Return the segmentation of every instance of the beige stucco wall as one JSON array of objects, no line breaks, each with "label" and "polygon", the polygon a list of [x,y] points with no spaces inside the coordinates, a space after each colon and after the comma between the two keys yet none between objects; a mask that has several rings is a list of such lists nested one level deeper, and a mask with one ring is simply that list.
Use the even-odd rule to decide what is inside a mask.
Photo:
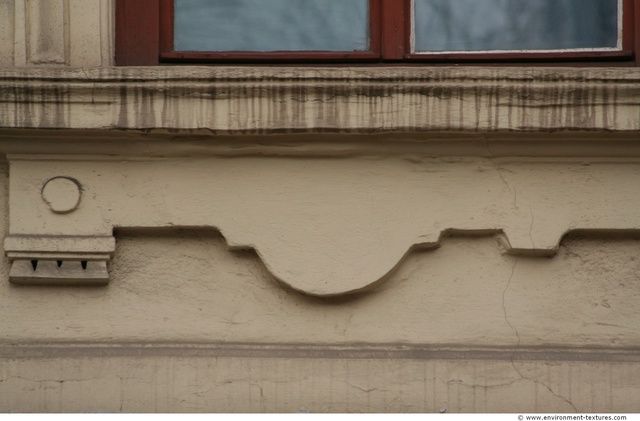
[{"label": "beige stucco wall", "polygon": [[[637,412],[640,366],[636,351],[638,334],[637,241],[634,237],[573,237],[565,239],[558,255],[551,259],[503,255],[494,236],[446,238],[438,250],[411,253],[389,280],[371,292],[344,298],[318,299],[296,293],[273,279],[253,252],[228,250],[220,235],[211,231],[175,230],[118,232],[118,249],[111,268],[112,283],[103,288],[16,286],[5,282],[0,299],[3,315],[2,409],[8,411],[298,411],[301,407],[311,411],[466,411]],[[8,267],[4,263],[1,274],[6,280]]]},{"label": "beige stucco wall", "polygon": [[[205,67],[113,68],[113,2],[106,0],[0,0],[0,151],[4,157],[0,177],[0,235],[12,248],[0,266],[0,412],[126,411],[371,412],[640,412],[640,261],[637,257],[640,235],[639,73],[636,69],[454,68],[261,68]],[[65,249],[65,236],[112,237],[116,245],[114,256],[107,250],[109,284],[101,286],[22,285],[9,282],[12,260],[55,252],[81,260],[88,250]],[[80,205],[69,213],[53,213],[41,193],[48,178],[70,176],[82,185]],[[42,250],[28,245],[35,236]],[[66,260],[56,276],[65,277]]]}]

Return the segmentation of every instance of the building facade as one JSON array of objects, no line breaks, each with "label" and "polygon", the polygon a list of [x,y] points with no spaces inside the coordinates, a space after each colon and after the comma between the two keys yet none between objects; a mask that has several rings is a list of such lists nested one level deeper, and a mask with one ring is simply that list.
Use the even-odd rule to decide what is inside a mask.
[{"label": "building facade", "polygon": [[15,412],[640,412],[640,195],[640,70],[607,63],[590,66],[474,65],[193,65],[125,66],[115,62],[117,15],[113,0],[0,0],[0,148],[3,158],[1,211],[5,258],[0,265],[0,411]]}]

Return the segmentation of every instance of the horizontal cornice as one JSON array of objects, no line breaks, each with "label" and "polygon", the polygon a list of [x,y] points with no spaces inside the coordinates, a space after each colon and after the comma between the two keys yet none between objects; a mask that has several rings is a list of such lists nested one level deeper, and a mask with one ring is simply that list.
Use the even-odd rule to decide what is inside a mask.
[{"label": "horizontal cornice", "polygon": [[640,69],[631,68],[416,67],[174,67],[55,68],[22,68],[0,69],[0,128],[68,129],[206,129],[216,134],[323,133],[440,132],[501,132],[534,133],[561,131],[617,133],[632,133],[640,131]]}]

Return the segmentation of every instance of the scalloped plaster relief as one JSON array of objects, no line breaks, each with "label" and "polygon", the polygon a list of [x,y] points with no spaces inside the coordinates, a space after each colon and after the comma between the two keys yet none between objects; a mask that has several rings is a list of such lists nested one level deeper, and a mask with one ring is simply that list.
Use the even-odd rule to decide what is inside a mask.
[{"label": "scalloped plaster relief", "polygon": [[[121,227],[215,227],[221,231],[231,248],[254,248],[275,277],[296,290],[312,295],[327,296],[358,291],[384,279],[413,247],[436,247],[443,232],[453,230],[467,232],[504,232],[507,251],[549,256],[557,250],[560,238],[569,230],[640,230],[640,199],[637,193],[640,182],[640,166],[635,162],[565,162],[475,158],[405,159],[399,157],[377,158],[320,158],[298,159],[270,157],[139,159],[53,157],[10,155],[10,232],[4,247],[10,258],[25,258],[31,250],[41,251],[57,241],[75,260],[108,260],[113,250],[112,230]],[[82,199],[74,210],[65,214],[53,212],[41,195],[46,181],[59,176],[71,178],[81,186]]]}]

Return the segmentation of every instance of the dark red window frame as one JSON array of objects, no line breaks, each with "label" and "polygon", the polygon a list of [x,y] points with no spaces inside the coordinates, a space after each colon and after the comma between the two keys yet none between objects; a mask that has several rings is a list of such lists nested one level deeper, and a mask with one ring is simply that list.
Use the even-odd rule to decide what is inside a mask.
[{"label": "dark red window frame", "polygon": [[483,63],[500,64],[519,63],[549,65],[594,65],[635,66],[640,65],[640,29],[636,27],[640,21],[640,0],[623,0],[623,30],[622,49],[617,51],[594,51],[491,53],[470,53],[418,54],[410,52],[410,0],[370,0],[370,47],[369,51],[343,52],[196,52],[172,51],[173,29],[173,0],[116,0],[116,65],[143,66],[164,64],[207,63],[225,64],[258,62],[301,63],[335,62],[346,63],[395,63],[420,64]]}]

